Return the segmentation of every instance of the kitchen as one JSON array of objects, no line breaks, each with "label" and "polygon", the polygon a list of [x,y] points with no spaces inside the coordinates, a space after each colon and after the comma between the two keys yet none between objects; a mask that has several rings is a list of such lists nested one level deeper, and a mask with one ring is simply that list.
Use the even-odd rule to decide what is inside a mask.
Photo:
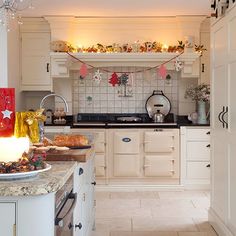
[{"label": "kitchen", "polygon": [[[45,133],[95,134],[96,204],[96,229],[93,235],[235,235],[235,206],[233,202],[235,191],[232,185],[234,176],[233,166],[235,162],[233,155],[234,120],[233,93],[234,84],[232,78],[235,73],[235,55],[234,31],[235,2],[221,0],[184,3],[177,5],[172,2],[152,1],[148,4],[139,3],[136,12],[133,5],[114,1],[113,3],[102,2],[106,5],[80,5],[79,14],[70,5],[64,8],[51,2],[46,4],[41,1],[34,2],[35,9],[23,11],[20,27],[15,21],[9,21],[9,32],[1,26],[1,75],[0,88],[15,88],[16,111],[37,110],[43,97],[53,92],[58,96],[49,96],[44,102],[47,118],[45,126]],[[201,89],[203,84],[211,84],[211,116],[209,110],[209,104],[196,105],[196,100],[209,100],[209,97],[195,98],[191,86]],[[121,10],[117,12],[113,6],[116,2]],[[68,105],[68,113],[65,105],[65,100]],[[211,118],[211,128],[208,122]],[[113,208],[117,214],[112,213]]]}]

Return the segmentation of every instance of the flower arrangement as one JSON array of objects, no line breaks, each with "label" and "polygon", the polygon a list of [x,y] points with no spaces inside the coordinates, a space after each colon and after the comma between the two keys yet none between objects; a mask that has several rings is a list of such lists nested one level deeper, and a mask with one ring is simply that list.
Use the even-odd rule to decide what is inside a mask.
[{"label": "flower arrangement", "polygon": [[190,98],[194,101],[201,101],[208,102],[210,99],[210,85],[204,84],[199,84],[199,85],[195,87],[193,86],[188,87],[185,93],[185,98]]}]

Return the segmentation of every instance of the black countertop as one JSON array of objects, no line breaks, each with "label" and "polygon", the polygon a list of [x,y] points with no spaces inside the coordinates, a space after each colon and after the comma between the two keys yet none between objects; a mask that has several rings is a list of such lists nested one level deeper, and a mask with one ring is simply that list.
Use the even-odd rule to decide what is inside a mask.
[{"label": "black countertop", "polygon": [[58,127],[65,126],[69,126],[73,129],[74,128],[100,128],[104,129],[119,128],[159,128],[180,128],[181,126],[198,127],[208,127],[211,125],[209,124],[194,124],[186,118],[188,117],[186,116],[177,116],[177,120],[176,122],[172,122],[168,121],[168,123],[160,123],[162,124],[152,122],[151,120],[143,120],[140,122],[114,122],[113,120],[109,121],[96,121],[98,122],[90,121],[81,121],[74,123],[73,121],[73,117],[71,116],[67,116],[66,119],[67,120],[66,124],[45,124],[45,126],[60,126]]}]

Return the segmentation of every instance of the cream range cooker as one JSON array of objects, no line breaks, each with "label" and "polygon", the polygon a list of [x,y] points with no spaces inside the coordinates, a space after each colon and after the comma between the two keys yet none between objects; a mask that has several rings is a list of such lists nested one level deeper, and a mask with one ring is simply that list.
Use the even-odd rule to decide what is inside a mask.
[{"label": "cream range cooker", "polygon": [[146,114],[78,114],[77,120],[70,132],[77,133],[93,132],[98,136],[95,146],[96,157],[95,155],[96,177],[98,183],[109,184],[123,184],[127,185],[132,184],[138,185],[147,184],[172,184],[180,184],[179,164],[179,129],[173,118],[172,114],[166,116],[165,122],[160,124],[154,123]]}]

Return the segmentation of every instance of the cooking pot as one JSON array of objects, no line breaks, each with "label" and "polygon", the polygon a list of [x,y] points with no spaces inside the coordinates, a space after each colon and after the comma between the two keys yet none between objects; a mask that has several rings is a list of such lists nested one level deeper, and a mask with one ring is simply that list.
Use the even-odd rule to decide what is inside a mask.
[{"label": "cooking pot", "polygon": [[170,112],[171,108],[171,104],[168,98],[164,95],[163,91],[159,90],[154,90],[152,95],[147,99],[145,107],[150,118],[154,119],[153,117],[156,112],[158,107],[159,112],[163,114],[165,116]]}]

